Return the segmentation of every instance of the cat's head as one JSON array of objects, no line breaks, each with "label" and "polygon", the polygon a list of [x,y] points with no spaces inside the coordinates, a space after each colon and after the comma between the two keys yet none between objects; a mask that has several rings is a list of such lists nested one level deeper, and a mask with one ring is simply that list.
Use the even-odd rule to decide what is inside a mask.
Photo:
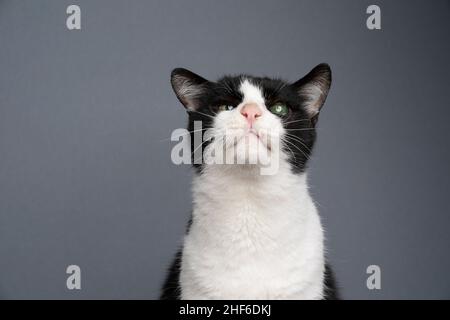
[{"label": "cat's head", "polygon": [[[278,79],[255,77],[247,75],[226,76],[213,83],[188,70],[180,68],[173,70],[171,77],[171,83],[176,95],[189,114],[189,122],[188,129],[191,133],[191,149],[202,148],[201,158],[204,158],[209,149],[219,146],[225,153],[232,149],[234,159],[239,163],[266,154],[273,155],[275,150],[279,151],[278,157],[290,164],[294,172],[303,172],[312,149],[316,138],[316,127],[318,116],[327,96],[331,82],[331,70],[327,64],[320,64],[299,80],[293,83],[289,83]],[[194,144],[194,134],[203,133],[204,139],[201,146]],[[209,164],[193,158],[194,166],[200,170]],[[201,130],[196,124],[201,123]],[[204,135],[208,132],[208,138]]]}]

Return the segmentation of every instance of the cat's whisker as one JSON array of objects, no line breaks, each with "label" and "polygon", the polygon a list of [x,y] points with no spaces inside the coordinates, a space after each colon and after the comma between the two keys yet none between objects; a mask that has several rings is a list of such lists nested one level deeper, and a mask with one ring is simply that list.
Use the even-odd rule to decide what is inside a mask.
[{"label": "cat's whisker", "polygon": [[[297,163],[305,164],[308,160],[307,156],[305,160],[301,161],[295,157],[295,152],[293,153],[294,159],[294,161],[299,162]],[[283,144],[283,146],[288,148],[292,151],[290,152],[293,152],[292,149],[291,149],[287,146],[289,145]]]},{"label": "cat's whisker", "polygon": [[[185,133],[177,135],[177,137],[181,137],[189,135],[192,133],[208,130],[209,129],[205,128],[203,129],[199,129],[185,132]],[[159,140],[159,142],[168,141],[166,140],[170,140],[173,138],[171,137],[169,138],[167,138]]]},{"label": "cat's whisker", "polygon": [[286,133],[285,135],[288,137],[289,137],[294,140],[302,144],[307,150],[307,151],[311,153],[311,151],[308,146],[303,142],[306,142],[300,139],[300,138],[290,134]]},{"label": "cat's whisker", "polygon": [[306,142],[304,140],[299,137],[289,133],[284,133],[284,136],[291,137],[298,140],[302,142]]},{"label": "cat's whisker", "polygon": [[195,152],[196,151],[201,147],[207,142],[212,142],[214,138],[215,141],[218,137],[219,138],[221,137],[217,135],[212,135],[214,136],[209,137],[206,139],[198,146],[191,152],[191,154],[192,156]]},{"label": "cat's whisker", "polygon": [[217,132],[217,133],[208,137],[198,146],[191,152],[191,156],[200,148],[207,142],[212,142],[210,143],[217,142],[222,140],[227,136],[219,132]]},{"label": "cat's whisker", "polygon": [[210,115],[207,114],[202,112],[198,111],[189,110],[188,113],[197,113],[208,117],[212,119],[215,119],[214,116]]},{"label": "cat's whisker", "polygon": [[306,153],[293,143],[287,140],[283,139],[282,141],[283,141],[290,144],[291,145],[301,152],[306,158],[308,161],[310,158]]},{"label": "cat's whisker", "polygon": [[[207,142],[210,141],[212,143],[216,143],[222,141],[224,141],[225,136],[223,134],[222,136],[216,135],[217,136],[212,136],[211,138],[206,140],[191,153],[191,157],[195,152],[195,151]],[[202,151],[200,158],[201,156],[201,159],[197,158],[198,159],[194,159],[194,163],[197,163],[197,160],[201,160],[203,157],[203,153]]]},{"label": "cat's whisker", "polygon": [[300,120],[295,120],[287,122],[284,122],[285,126],[287,124],[296,123],[294,122],[308,121],[312,121],[309,119],[298,119]]},{"label": "cat's whisker", "polygon": [[289,150],[293,157],[296,162],[297,160],[295,156],[295,154],[289,146],[283,143],[283,146],[287,148]]},{"label": "cat's whisker", "polygon": [[308,131],[317,130],[317,128],[301,128],[297,129],[284,129],[287,131]]}]

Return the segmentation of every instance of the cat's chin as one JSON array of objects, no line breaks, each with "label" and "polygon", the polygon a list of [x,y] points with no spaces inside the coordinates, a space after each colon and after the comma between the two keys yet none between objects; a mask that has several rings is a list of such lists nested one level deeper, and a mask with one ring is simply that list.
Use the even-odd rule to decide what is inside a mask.
[{"label": "cat's chin", "polygon": [[235,147],[228,150],[235,153],[237,164],[243,164],[241,163],[250,164],[265,164],[270,156],[271,152],[271,148],[255,133],[249,132],[238,140],[234,146]]}]

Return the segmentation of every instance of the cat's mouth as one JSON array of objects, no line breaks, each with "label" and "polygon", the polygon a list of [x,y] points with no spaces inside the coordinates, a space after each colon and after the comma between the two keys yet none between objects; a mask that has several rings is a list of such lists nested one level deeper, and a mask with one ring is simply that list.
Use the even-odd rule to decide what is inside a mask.
[{"label": "cat's mouth", "polygon": [[270,141],[264,133],[253,128],[248,128],[250,129],[240,129],[241,132],[238,139],[235,139],[234,143],[233,143],[232,147],[236,147],[238,144],[242,143],[246,143],[248,147],[253,147],[253,146],[257,148],[260,145],[264,146],[268,151],[272,151],[272,145]]},{"label": "cat's mouth", "polygon": [[248,136],[252,136],[251,135],[255,136],[259,139],[260,139],[260,135],[259,134],[255,129],[251,128],[247,131],[246,135]]}]

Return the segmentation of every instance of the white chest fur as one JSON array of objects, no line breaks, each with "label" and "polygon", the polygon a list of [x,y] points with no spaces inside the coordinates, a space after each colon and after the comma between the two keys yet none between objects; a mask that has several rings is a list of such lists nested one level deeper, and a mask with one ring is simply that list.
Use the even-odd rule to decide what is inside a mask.
[{"label": "white chest fur", "polygon": [[323,245],[323,233],[318,213],[308,192],[305,175],[294,175],[286,168],[280,168],[278,174],[273,176],[263,176],[255,174],[225,170],[212,166],[203,174],[196,177],[193,184],[193,196],[194,202],[193,223],[185,239],[184,244],[180,277],[182,299],[321,299],[323,294],[323,276],[324,268]]}]

